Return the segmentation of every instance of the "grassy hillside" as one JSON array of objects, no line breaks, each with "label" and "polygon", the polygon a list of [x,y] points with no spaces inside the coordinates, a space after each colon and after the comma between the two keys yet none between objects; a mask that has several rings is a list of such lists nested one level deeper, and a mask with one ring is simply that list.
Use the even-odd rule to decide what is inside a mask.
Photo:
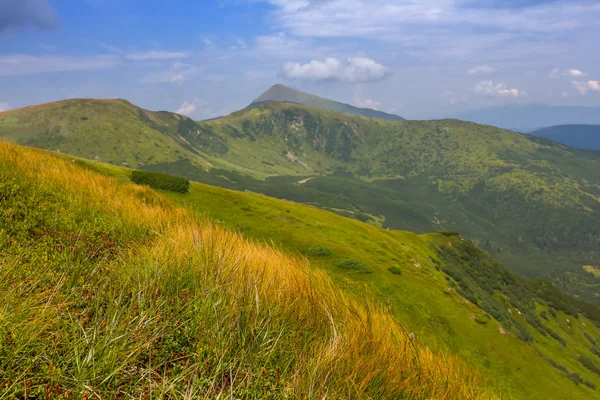
[{"label": "grassy hillside", "polygon": [[[547,283],[517,279],[466,240],[451,232],[419,235],[407,232],[385,230],[314,208],[253,194],[226,190],[192,182],[189,194],[162,193],[170,198],[227,229],[233,229],[260,242],[272,243],[292,255],[307,257],[311,266],[326,272],[337,286],[361,301],[366,298],[385,305],[394,316],[408,326],[418,341],[451,354],[459,355],[482,371],[497,391],[516,399],[532,399],[593,398],[599,377],[583,365],[580,358],[592,361],[593,366],[600,362],[594,342],[599,334],[599,309],[563,295]],[[124,182],[129,182],[129,171],[101,164],[85,162],[88,167],[105,174],[116,176]]]},{"label": "grassy hillside", "polygon": [[296,90],[281,84],[276,84],[252,102],[250,106],[272,102],[283,102],[296,104],[300,104],[332,111],[356,115],[373,118],[377,118],[386,120],[399,121],[404,120],[402,117],[376,110],[367,108],[360,108],[347,104],[330,100]]},{"label": "grassy hillside", "polygon": [[144,165],[176,161],[183,158],[190,160],[200,166],[208,167],[209,163],[198,153],[218,154],[227,150],[220,138],[198,130],[197,124],[189,118],[172,113],[147,111],[137,107],[125,100],[101,100],[75,99],[24,108],[0,113],[0,129],[4,138],[24,145],[49,149],[92,159],[97,158],[109,163],[134,167]]},{"label": "grassy hillside", "polygon": [[[255,191],[338,210],[391,227],[422,232],[439,229],[453,229],[477,240],[481,247],[493,253],[514,270],[529,276],[552,279],[564,289],[595,302],[600,282],[582,269],[583,265],[600,265],[600,171],[600,154],[567,148],[556,143],[490,127],[455,120],[392,122],[353,117],[293,105],[271,104],[243,110],[213,123],[215,131],[236,130],[241,138],[229,142],[229,151],[221,156],[233,164],[244,165],[253,176],[297,175],[270,179],[270,185],[225,173],[219,174],[238,185]],[[228,187],[227,183],[201,176],[189,170],[174,168],[170,172],[184,173],[190,177]]]},{"label": "grassy hillside", "polygon": [[576,148],[600,150],[600,125],[561,125],[544,128],[534,131],[530,133],[531,135],[544,138],[558,142],[568,146]]},{"label": "grassy hillside", "polygon": [[[600,153],[569,148],[557,143],[490,127],[454,120],[430,121],[387,121],[354,116],[292,104],[270,103],[250,107],[215,121],[198,123],[174,114],[147,112],[122,101],[109,101],[110,107],[90,100],[78,100],[64,103],[0,113],[0,136],[22,143],[55,150],[62,147],[72,154],[92,159],[98,154],[103,161],[121,164],[120,149],[124,140],[123,151],[132,160],[129,164],[146,170],[164,172],[227,188],[253,191],[313,205],[380,226],[422,232],[451,229],[476,240],[477,244],[513,270],[529,277],[549,279],[564,290],[600,305],[600,279],[583,267],[600,267]],[[154,141],[139,138],[139,129],[151,133]],[[63,133],[56,138],[45,133],[57,129]],[[94,114],[94,126],[83,118]],[[95,136],[104,140],[90,142]],[[86,144],[69,146],[84,140]]]},{"label": "grassy hillside", "polygon": [[482,399],[497,398],[478,375],[455,356],[428,349],[420,340],[411,340],[407,328],[402,327],[389,312],[369,301],[360,301],[334,287],[324,272],[311,269],[307,262],[267,246],[250,242],[199,217],[146,187],[122,183],[76,163],[0,142],[0,396],[11,398],[273,398],[349,398]]}]

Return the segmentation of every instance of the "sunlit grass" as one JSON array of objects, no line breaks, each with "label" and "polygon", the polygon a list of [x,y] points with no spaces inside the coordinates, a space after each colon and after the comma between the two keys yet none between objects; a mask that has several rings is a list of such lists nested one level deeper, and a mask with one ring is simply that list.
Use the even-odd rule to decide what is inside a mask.
[{"label": "sunlit grass", "polygon": [[[252,242],[201,219],[145,187],[127,185],[40,152],[0,143],[0,175],[10,186],[0,215],[6,222],[27,224],[27,233],[13,226],[1,230],[0,245],[5,251],[0,258],[0,397],[128,398],[382,398],[465,399],[495,398],[478,374],[455,357],[432,351],[415,339],[388,313],[374,303],[360,303],[333,287],[326,274],[312,269],[305,261],[288,256],[274,248]],[[22,234],[18,242],[11,232]]]}]

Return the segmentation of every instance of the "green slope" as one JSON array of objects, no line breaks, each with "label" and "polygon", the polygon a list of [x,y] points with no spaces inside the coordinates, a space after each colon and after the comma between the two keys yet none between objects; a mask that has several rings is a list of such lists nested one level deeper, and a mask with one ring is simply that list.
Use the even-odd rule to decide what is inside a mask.
[{"label": "green slope", "polygon": [[[55,149],[77,142],[79,137],[103,139],[71,147],[63,151],[89,158],[99,155],[103,160],[119,164],[120,141],[127,140],[129,144],[123,147],[124,154],[132,154],[130,165],[150,170],[161,171],[228,188],[249,190],[313,205],[382,226],[419,232],[451,228],[472,239],[514,271],[532,278],[550,279],[562,289],[599,304],[600,280],[583,266],[600,266],[600,153],[573,149],[553,142],[486,126],[454,120],[430,121],[387,121],[354,116],[289,103],[270,103],[253,106],[215,121],[198,123],[170,113],[150,113],[121,101],[113,102],[110,108],[92,101],[58,103],[60,112],[36,108],[23,109],[0,114],[0,135],[20,143]],[[138,139],[142,129],[166,143],[164,148]],[[62,128],[66,119],[69,135],[48,136],[46,132]],[[82,116],[94,113],[97,123],[91,130]]]},{"label": "green slope", "polygon": [[[407,330],[383,307],[366,298],[360,301],[336,287],[327,275],[306,262],[222,228],[147,187],[124,183],[94,171],[106,170],[100,163],[89,166],[71,156],[62,158],[0,141],[0,398],[19,399],[151,398],[156,399],[192,398],[271,399],[341,398],[364,399],[456,399],[484,400],[500,398],[476,370],[456,355],[443,353],[409,337]],[[127,171],[109,167],[127,181]],[[575,388],[575,395],[588,393],[582,386]]]},{"label": "green slope", "polygon": [[[582,356],[600,365],[600,357],[594,354],[595,345],[591,343],[600,333],[600,309],[563,295],[547,283],[517,279],[469,242],[451,232],[418,235],[409,232],[385,230],[312,207],[255,194],[228,190],[192,182],[190,194],[163,193],[169,197],[228,229],[239,231],[245,236],[263,242],[271,243],[294,255],[307,257],[313,267],[325,270],[338,286],[362,299],[366,296],[386,305],[398,319],[408,326],[418,339],[431,346],[458,354],[483,372],[496,389],[513,399],[533,399],[594,398],[600,378],[578,361]],[[102,173],[118,177],[124,182],[129,182],[129,171],[97,163],[85,162],[87,166]],[[350,270],[343,268],[349,259],[366,269]]]},{"label": "green slope", "polygon": [[360,108],[347,104],[330,100],[303,92],[291,88],[281,84],[276,84],[252,102],[250,106],[272,102],[283,102],[304,105],[323,109],[338,112],[356,115],[373,118],[377,118],[387,120],[398,121],[405,120],[402,117],[376,110],[367,108]]},{"label": "green slope", "polygon": [[571,147],[578,148],[600,150],[600,125],[559,125],[545,128],[530,132],[531,135],[540,137],[555,141]]},{"label": "green slope", "polygon": [[[0,113],[0,129],[4,138],[25,145],[49,149],[92,159],[98,157],[102,160],[117,165],[139,166],[164,162],[173,162],[183,158],[190,160],[201,166],[208,167],[207,156],[222,153],[227,150],[222,140],[218,137],[199,131],[196,123],[189,118],[168,112],[153,112],[141,109],[125,100],[104,100],[74,99],[24,108]],[[206,155],[199,155],[201,151]]]}]

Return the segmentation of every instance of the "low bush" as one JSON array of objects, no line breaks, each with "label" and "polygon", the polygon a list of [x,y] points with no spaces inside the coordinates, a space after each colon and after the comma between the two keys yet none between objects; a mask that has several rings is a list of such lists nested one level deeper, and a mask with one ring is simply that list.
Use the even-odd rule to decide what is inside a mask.
[{"label": "low bush", "polygon": [[594,390],[596,389],[596,386],[592,383],[586,380],[586,381],[583,382],[584,385]]},{"label": "low bush", "polygon": [[594,363],[591,359],[585,356],[580,356],[579,359],[580,362],[584,367],[600,376],[600,368],[596,365]]},{"label": "low bush", "polygon": [[449,230],[444,230],[436,232],[443,235],[450,237],[455,236],[459,236],[460,234],[460,233],[455,231]]},{"label": "low bush", "polygon": [[595,347],[592,347],[590,350],[592,353],[599,357],[600,357],[600,349]]},{"label": "low bush", "polygon": [[586,332],[584,332],[584,335],[588,341],[590,341],[594,346],[596,345],[596,341],[595,338],[590,335]]},{"label": "low bush", "polygon": [[402,275],[402,270],[400,268],[396,267],[389,267],[388,270],[391,273],[395,275]]},{"label": "low bush", "polygon": [[584,381],[578,373],[571,373],[569,376],[570,379],[576,384],[583,384],[584,382]]},{"label": "low bush", "polygon": [[553,367],[568,375],[569,375],[569,373],[568,369],[564,366],[557,363],[553,360],[550,358],[546,358],[546,361]]},{"label": "low bush", "polygon": [[323,257],[330,256],[333,252],[328,248],[324,246],[320,245],[314,244],[304,251],[305,254],[311,256],[319,257]]},{"label": "low bush", "polygon": [[182,193],[188,193],[190,184],[188,180],[159,172],[149,172],[136,170],[132,172],[131,179],[135,184],[147,185],[155,189],[159,189]]},{"label": "low bush", "polygon": [[345,259],[337,262],[336,265],[339,268],[365,274],[370,274],[373,272],[368,266],[361,262],[353,259]]}]

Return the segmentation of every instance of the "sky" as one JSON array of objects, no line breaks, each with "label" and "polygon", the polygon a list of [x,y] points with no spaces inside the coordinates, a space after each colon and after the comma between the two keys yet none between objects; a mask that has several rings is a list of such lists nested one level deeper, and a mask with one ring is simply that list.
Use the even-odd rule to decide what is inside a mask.
[{"label": "sky", "polygon": [[578,106],[600,106],[600,0],[147,0],[0,0],[0,110],[72,98],[124,98],[145,109],[174,111],[199,119],[224,115],[244,107],[272,85],[277,83],[357,106],[373,108],[411,118],[440,118],[465,110],[508,104],[536,103]]}]

